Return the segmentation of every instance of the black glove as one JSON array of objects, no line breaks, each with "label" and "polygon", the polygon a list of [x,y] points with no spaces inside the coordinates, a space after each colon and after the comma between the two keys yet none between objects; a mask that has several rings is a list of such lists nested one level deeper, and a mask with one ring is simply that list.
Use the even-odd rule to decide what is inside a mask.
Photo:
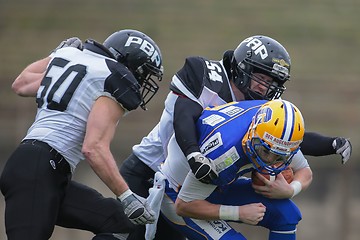
[{"label": "black glove", "polygon": [[139,225],[150,224],[154,222],[155,220],[155,214],[150,208],[145,198],[139,196],[134,193],[129,189],[127,191],[117,198],[121,203],[123,207],[125,213],[129,219],[133,224]]},{"label": "black glove", "polygon": [[349,159],[351,155],[352,151],[352,146],[349,140],[342,137],[338,137],[333,141],[332,145],[336,152],[336,153],[341,155],[342,159],[342,164],[345,164]]},{"label": "black glove", "polygon": [[61,42],[52,52],[54,52],[58,50],[59,49],[66,47],[72,47],[77,48],[81,50],[83,49],[82,41],[78,38],[76,37],[72,37],[67,39],[66,39]]},{"label": "black glove", "polygon": [[200,153],[199,152],[195,152],[193,153],[192,153],[187,156],[188,162],[192,171],[197,179],[202,182],[208,184],[218,177],[215,167],[211,161]]}]

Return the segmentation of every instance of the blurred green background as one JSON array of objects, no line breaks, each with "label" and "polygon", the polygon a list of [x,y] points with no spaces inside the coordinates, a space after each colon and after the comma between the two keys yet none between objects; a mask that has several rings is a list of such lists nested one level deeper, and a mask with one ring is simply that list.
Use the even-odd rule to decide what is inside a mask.
[{"label": "blurred green background", "polygon": [[[92,38],[101,42],[114,31],[127,28],[137,29],[146,33],[158,43],[163,54],[165,73],[160,92],[149,105],[149,111],[136,110],[121,121],[111,149],[120,163],[131,151],[131,147],[150,131],[157,122],[161,113],[171,77],[183,64],[185,57],[192,55],[206,56],[210,59],[220,59],[225,50],[234,48],[246,37],[257,34],[267,35],[280,41],[289,52],[292,59],[291,80],[287,85],[287,90],[283,97],[298,106],[304,115],[307,130],[334,136],[344,136],[351,139],[353,146],[353,154],[349,164],[340,165],[340,156],[336,155],[316,158],[312,157],[308,158],[314,172],[314,180],[310,188],[294,199],[303,213],[303,218],[298,227],[298,239],[358,240],[360,233],[358,225],[360,218],[359,159],[360,125],[360,62],[359,58],[360,54],[360,0],[304,0],[300,1],[270,0],[266,1],[204,0],[155,0],[151,1],[127,0],[80,0],[76,1],[62,0],[0,0],[0,127],[0,170],[2,170],[6,160],[23,137],[34,118],[36,108],[34,99],[17,97],[11,90],[11,84],[22,69],[32,62],[44,57],[64,39],[75,35],[83,39]],[[112,195],[94,174],[85,162],[79,165],[74,176],[76,180],[92,186],[108,196]],[[93,234],[76,230],[70,230],[56,227],[52,240],[67,239],[90,240]],[[238,228],[249,239],[267,239],[266,230],[241,224]],[[0,239],[6,239],[4,224],[4,201],[2,196],[0,202]]]}]

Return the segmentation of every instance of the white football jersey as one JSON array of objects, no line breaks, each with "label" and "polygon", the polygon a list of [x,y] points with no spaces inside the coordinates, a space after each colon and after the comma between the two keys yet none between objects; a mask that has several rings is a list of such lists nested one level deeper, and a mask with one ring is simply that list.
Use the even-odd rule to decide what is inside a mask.
[{"label": "white football jersey", "polygon": [[73,171],[79,161],[84,159],[81,149],[85,134],[86,126],[88,117],[95,100],[101,96],[106,96],[111,98],[118,102],[121,106],[127,110],[135,109],[139,105],[141,100],[139,88],[137,81],[130,71],[124,66],[108,56],[103,50],[91,44],[87,44],[89,48],[86,48],[82,51],[76,48],[68,47],[60,49],[51,55],[52,58],[48,66],[45,76],[37,93],[36,101],[38,105],[38,111],[34,122],[28,131],[24,139],[36,139],[45,142],[55,149],[67,159]]}]

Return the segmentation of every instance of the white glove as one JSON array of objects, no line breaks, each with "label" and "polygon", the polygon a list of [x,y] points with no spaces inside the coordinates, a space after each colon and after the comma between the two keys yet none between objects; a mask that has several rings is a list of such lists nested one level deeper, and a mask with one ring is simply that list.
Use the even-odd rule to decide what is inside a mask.
[{"label": "white glove", "polygon": [[129,219],[133,224],[139,225],[150,224],[154,222],[155,220],[155,214],[150,208],[145,198],[139,196],[134,193],[129,189],[127,191],[122,194],[117,198],[121,203],[123,207],[125,213]]},{"label": "white glove", "polygon": [[342,159],[342,164],[345,164],[349,159],[351,155],[352,151],[352,146],[349,140],[342,137],[338,137],[333,141],[332,145],[336,152],[336,153],[341,155]]},{"label": "white glove", "polygon": [[81,50],[82,50],[83,47],[82,42],[79,38],[75,37],[71,37],[71,38],[66,39],[61,42],[52,52],[54,52],[58,50],[59,49],[66,47],[72,47],[77,48]]},{"label": "white glove", "polygon": [[192,153],[187,156],[188,162],[192,171],[197,179],[202,182],[208,184],[212,182],[212,180],[217,178],[218,176],[216,169],[214,165],[211,160],[210,160],[204,156],[199,152],[196,152]]}]

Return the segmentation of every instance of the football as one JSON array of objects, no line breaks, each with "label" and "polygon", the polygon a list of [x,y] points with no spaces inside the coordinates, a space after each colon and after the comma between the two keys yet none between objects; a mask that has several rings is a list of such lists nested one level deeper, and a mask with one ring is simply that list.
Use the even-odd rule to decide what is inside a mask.
[{"label": "football", "polygon": [[[292,168],[288,166],[286,169],[281,172],[281,173],[287,181],[289,183],[291,183],[293,180],[294,174]],[[255,173],[258,171],[254,170],[253,170],[251,174],[251,178],[254,185],[264,186],[265,185]],[[264,177],[271,181],[274,181],[276,177],[277,176],[274,176],[266,174],[262,174]]]}]

